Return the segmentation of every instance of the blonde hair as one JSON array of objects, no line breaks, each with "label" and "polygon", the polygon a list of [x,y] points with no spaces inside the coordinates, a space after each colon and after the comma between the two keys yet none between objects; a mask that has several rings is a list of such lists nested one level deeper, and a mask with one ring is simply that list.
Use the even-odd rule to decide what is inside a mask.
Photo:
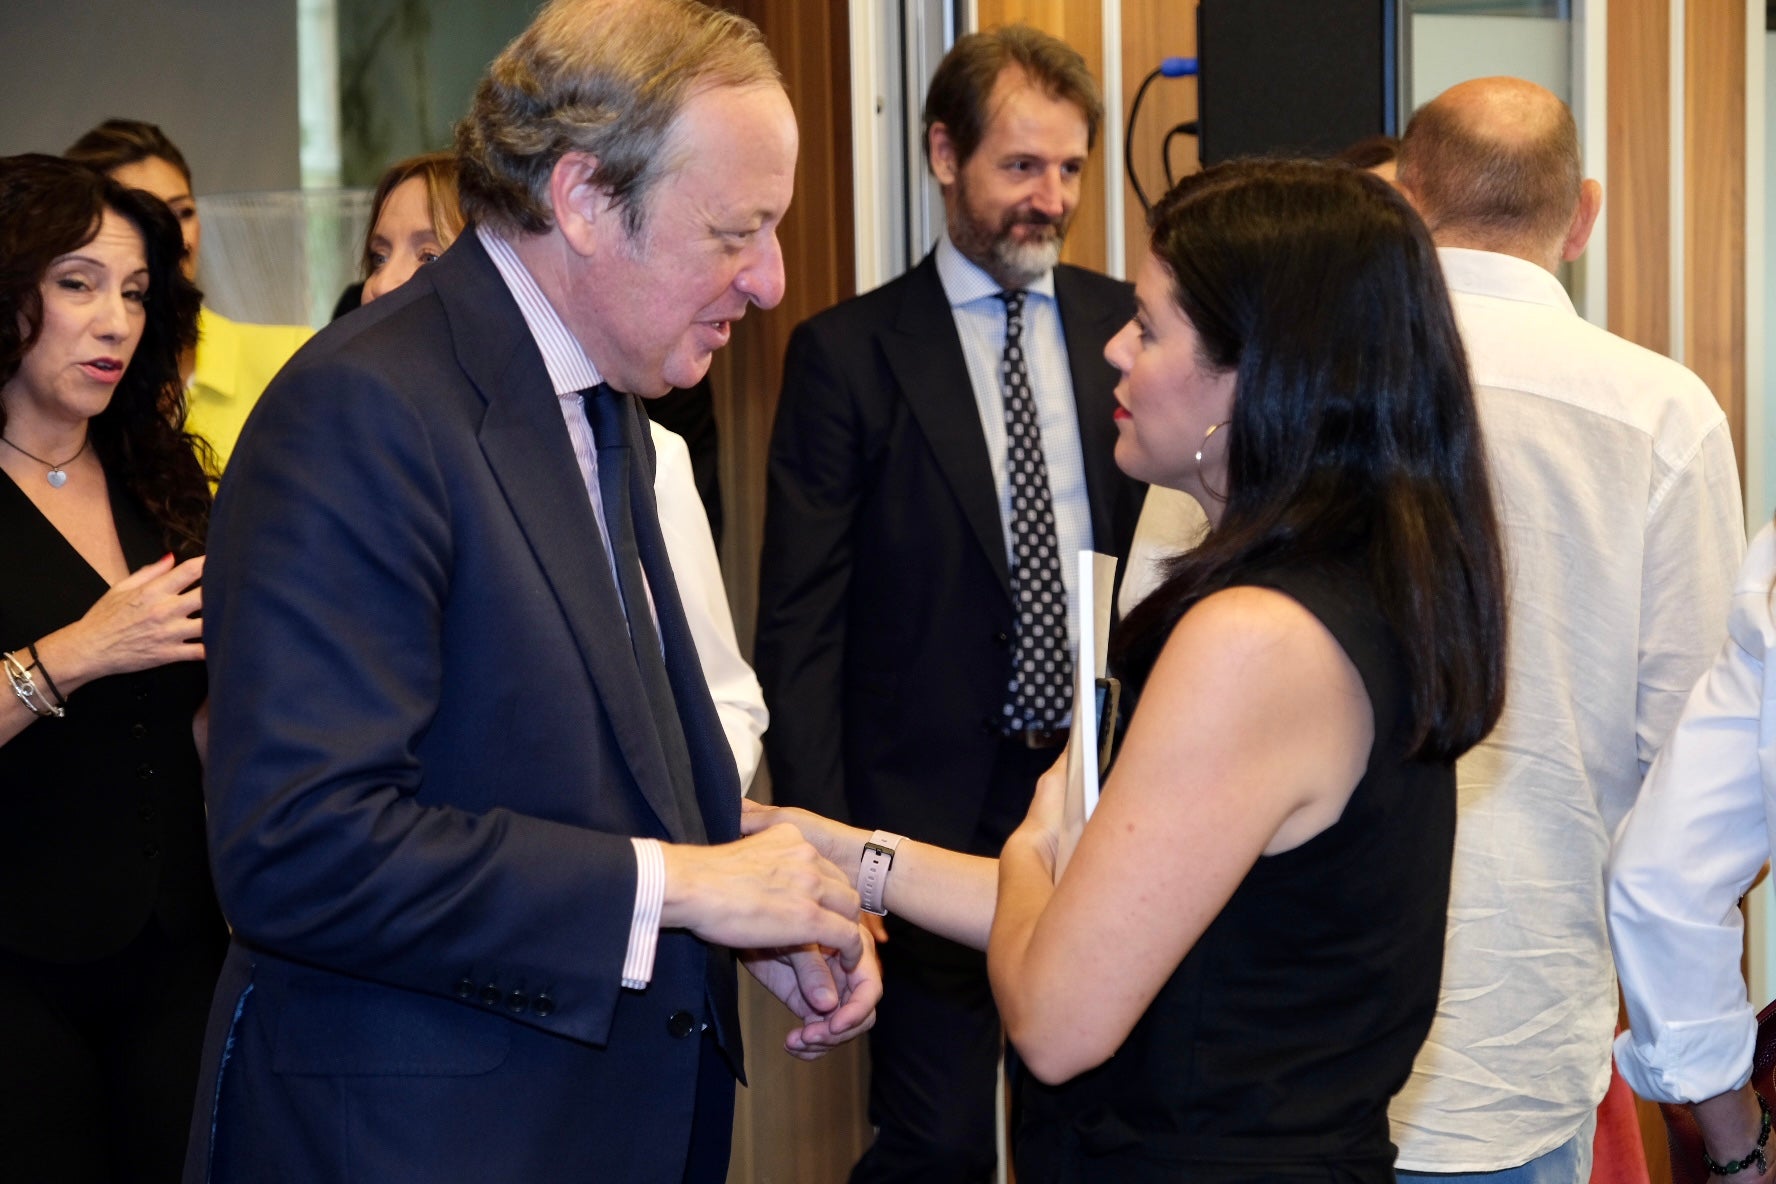
[{"label": "blonde hair", "polygon": [[781,77],[759,30],[747,19],[688,0],[553,0],[490,66],[455,134],[461,204],[466,218],[507,233],[545,233],[555,224],[548,189],[555,164],[568,152],[586,153],[598,161],[593,178],[621,209],[629,236],[638,238],[646,222],[645,199],[650,189],[680,165],[670,143],[678,116],[691,95],[712,87],[781,85]]},{"label": "blonde hair", "polygon": [[422,178],[426,187],[428,216],[441,248],[447,248],[461,232],[465,223],[459,199],[455,156],[448,152],[434,152],[408,158],[391,165],[380,178],[373,197],[363,250],[362,265],[366,278],[373,272],[371,244],[376,224],[389,197],[399,185],[416,177]]}]

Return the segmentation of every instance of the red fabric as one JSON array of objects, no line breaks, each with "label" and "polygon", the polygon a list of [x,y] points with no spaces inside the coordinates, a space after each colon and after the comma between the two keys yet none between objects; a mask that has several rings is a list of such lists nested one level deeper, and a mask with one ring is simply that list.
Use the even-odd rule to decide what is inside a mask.
[{"label": "red fabric", "polygon": [[1651,1184],[1639,1127],[1634,1095],[1612,1063],[1612,1079],[1606,1095],[1599,1108],[1594,1144],[1594,1157],[1591,1184]]}]

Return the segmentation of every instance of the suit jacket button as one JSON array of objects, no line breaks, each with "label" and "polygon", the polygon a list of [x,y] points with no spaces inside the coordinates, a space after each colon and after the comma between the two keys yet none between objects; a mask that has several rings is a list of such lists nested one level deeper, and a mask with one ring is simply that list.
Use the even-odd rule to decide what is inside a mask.
[{"label": "suit jacket button", "polygon": [[144,844],[141,850],[144,857],[150,860],[157,859],[160,854],[160,849],[157,844],[150,842]]},{"label": "suit jacket button", "polygon": [[993,639],[996,645],[1003,647],[1008,646],[1010,642],[1010,635],[1005,631],[999,631],[994,634]]},{"label": "suit jacket button", "polygon": [[684,1038],[696,1030],[697,1026],[695,1018],[688,1011],[680,1010],[671,1015],[667,1022],[668,1033],[675,1038]]},{"label": "suit jacket button", "polygon": [[473,998],[476,992],[476,986],[470,978],[465,977],[457,982],[454,989],[456,994],[460,999],[467,1000]]},{"label": "suit jacket button", "polygon": [[513,990],[506,997],[506,1005],[509,1010],[515,1013],[522,1013],[528,1008],[529,998],[521,990]]},{"label": "suit jacket button", "polygon": [[540,1018],[546,1018],[553,1014],[556,1009],[555,1001],[546,993],[539,993],[531,1003],[531,1011]]},{"label": "suit jacket button", "polygon": [[146,738],[147,734],[147,726],[141,723],[137,723],[131,726],[131,734],[133,738],[140,740]]},{"label": "suit jacket button", "polygon": [[997,721],[990,717],[983,717],[980,722],[980,731],[984,734],[994,734],[998,729]]},{"label": "suit jacket button", "polygon": [[480,993],[480,1000],[487,1006],[497,1006],[503,998],[503,993],[495,982],[489,982],[482,989]]},{"label": "suit jacket button", "polygon": [[154,776],[154,770],[151,765],[145,763],[141,763],[136,770],[136,775],[139,780],[146,781],[150,779]]}]

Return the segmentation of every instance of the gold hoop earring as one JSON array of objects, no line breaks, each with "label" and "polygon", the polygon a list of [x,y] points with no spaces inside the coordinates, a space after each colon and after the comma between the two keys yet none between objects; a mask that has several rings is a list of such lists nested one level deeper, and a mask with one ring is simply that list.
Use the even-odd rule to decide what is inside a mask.
[{"label": "gold hoop earring", "polygon": [[1199,485],[1218,500],[1225,502],[1226,498],[1223,493],[1212,489],[1203,477],[1202,470],[1204,455],[1210,440],[1219,429],[1230,426],[1230,421],[1223,421],[1209,427],[1206,431],[1195,455],[1195,460]]}]

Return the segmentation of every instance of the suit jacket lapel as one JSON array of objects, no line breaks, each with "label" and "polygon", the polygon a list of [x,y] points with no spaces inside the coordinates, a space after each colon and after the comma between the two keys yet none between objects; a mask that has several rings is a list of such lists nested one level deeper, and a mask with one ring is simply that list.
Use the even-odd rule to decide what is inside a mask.
[{"label": "suit jacket lapel", "polygon": [[542,571],[551,586],[613,728],[622,756],[667,835],[677,841],[689,833],[673,790],[633,658],[623,647],[627,627],[605,549],[547,371],[523,317],[476,235],[466,232],[430,272],[451,324],[459,364],[488,403],[479,436],[482,450]]},{"label": "suit jacket lapel", "polygon": [[1069,362],[1091,513],[1095,549],[1107,552],[1117,546],[1114,513],[1121,476],[1112,459],[1116,438],[1114,389],[1119,375],[1103,357],[1104,345],[1133,313],[1132,295],[1125,306],[1109,306],[1091,301],[1082,290],[1076,273],[1064,266],[1055,269],[1056,295]]},{"label": "suit jacket lapel", "polygon": [[937,273],[935,255],[929,255],[910,275],[901,312],[892,328],[884,332],[883,343],[890,368],[943,474],[1009,599],[1011,588],[999,499],[962,348],[948,300]]}]

